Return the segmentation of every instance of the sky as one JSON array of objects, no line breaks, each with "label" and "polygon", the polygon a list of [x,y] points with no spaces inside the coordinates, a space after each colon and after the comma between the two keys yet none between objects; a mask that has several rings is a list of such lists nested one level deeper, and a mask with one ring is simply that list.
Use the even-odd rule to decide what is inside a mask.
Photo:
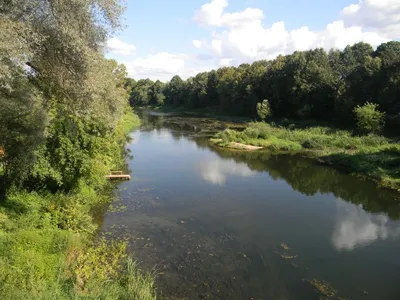
[{"label": "sky", "polygon": [[346,46],[362,41],[369,43],[374,47],[387,41],[400,39],[400,0],[325,0],[150,0],[142,1],[134,0],[125,0],[127,8],[123,17],[124,28],[106,42],[108,46],[106,56],[126,65],[129,76],[137,80],[147,78],[154,80],[168,81],[176,74],[185,79],[198,73],[225,66],[236,66],[242,63],[249,63],[262,59],[272,59],[281,54],[289,54],[294,52],[322,47],[327,50],[334,48],[342,49]]}]

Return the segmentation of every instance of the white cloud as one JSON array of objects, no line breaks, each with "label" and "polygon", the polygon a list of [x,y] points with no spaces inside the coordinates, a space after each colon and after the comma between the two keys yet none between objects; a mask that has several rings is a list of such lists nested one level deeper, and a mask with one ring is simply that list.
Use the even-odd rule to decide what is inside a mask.
[{"label": "white cloud", "polygon": [[136,52],[136,46],[131,44],[126,43],[122,41],[117,38],[112,38],[107,41],[107,49],[108,49],[110,53],[114,54],[125,55],[134,55]]},{"label": "white cloud", "polygon": [[173,54],[166,52],[162,52],[144,57],[139,57],[132,60],[119,61],[126,65],[129,76],[138,79],[144,79],[148,78],[152,80],[160,80],[164,82],[168,81],[175,75],[180,75],[184,80],[201,72],[209,71],[215,67],[214,60],[210,59],[210,57],[204,54],[204,57],[193,55],[193,56],[182,54]]},{"label": "white cloud", "polygon": [[131,61],[122,62],[127,66],[127,70],[130,76],[139,79],[145,78],[149,78],[153,80],[160,79],[158,80],[166,81],[176,74],[184,72],[186,56],[181,54],[172,54],[165,52],[161,52],[153,55],[148,56],[144,58],[137,58]]},{"label": "white cloud", "polygon": [[[195,13],[194,20],[203,26],[214,27],[209,41],[202,42],[200,49],[212,52],[222,60],[229,59],[236,64],[262,59],[272,59],[281,54],[289,54],[295,51],[301,51],[321,47],[327,50],[334,48],[342,49],[348,45],[363,41],[375,46],[387,41],[387,36],[375,30],[365,30],[361,24],[354,23],[349,26],[342,19],[329,24],[321,31],[312,31],[306,26],[301,27],[290,31],[286,29],[284,21],[276,22],[269,27],[263,25],[264,13],[260,9],[250,8],[237,12],[224,12],[228,5],[228,0],[212,0],[204,5]],[[362,13],[366,4],[373,3],[379,6],[382,11],[387,10],[388,6],[393,9],[399,6],[396,2],[400,3],[400,0],[365,0],[367,1],[351,5],[343,9],[342,15],[350,15]],[[400,25],[400,20],[394,18],[387,23],[394,25],[397,20]],[[388,4],[383,6],[382,1]],[[392,13],[388,15],[396,15]]]},{"label": "white cloud", "polygon": [[192,43],[196,48],[201,48],[202,44],[203,43],[199,40],[193,40]]},{"label": "white cloud", "polygon": [[237,163],[233,160],[229,160],[211,159],[212,160],[202,161],[199,165],[199,170],[201,175],[203,179],[213,184],[218,185],[223,185],[226,181],[227,177],[232,175],[237,176],[247,177],[251,176],[255,174],[255,172],[249,169],[247,165],[243,163]]},{"label": "white cloud", "polygon": [[202,5],[200,9],[195,13],[194,20],[205,26],[218,26],[239,27],[246,23],[251,22],[256,22],[264,17],[263,11],[259,9],[255,8],[246,8],[243,12],[225,13],[224,10],[228,5],[228,0],[213,0],[206,4]]},{"label": "white cloud", "polygon": [[222,22],[221,17],[222,14],[224,9],[228,6],[228,1],[226,0],[214,0],[209,3],[202,5],[199,11],[196,12],[195,15],[194,19],[202,25],[217,26],[221,26]]},{"label": "white cloud", "polygon": [[223,67],[227,67],[231,66],[232,62],[232,59],[228,58],[223,58],[225,59],[220,59],[219,61],[219,65]]},{"label": "white cloud", "polygon": [[400,236],[400,229],[399,225],[392,224],[388,216],[384,214],[374,214],[364,211],[362,207],[349,203],[341,202],[343,203],[338,204],[337,218],[332,237],[333,244],[337,250],[345,250],[350,251],[356,248],[368,245],[380,239],[397,238]]},{"label": "white cloud", "polygon": [[396,39],[400,38],[400,0],[362,0],[357,4],[353,4],[344,8],[341,13],[346,26],[360,26],[378,33],[386,38],[392,39]]}]

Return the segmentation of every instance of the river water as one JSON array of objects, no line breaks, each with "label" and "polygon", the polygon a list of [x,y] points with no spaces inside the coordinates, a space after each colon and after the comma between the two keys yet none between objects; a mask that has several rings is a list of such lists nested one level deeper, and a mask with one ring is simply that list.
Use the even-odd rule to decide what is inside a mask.
[{"label": "river water", "polygon": [[[372,184],[296,156],[286,155],[277,156],[267,152],[241,152],[224,150],[209,145],[207,137],[211,131],[204,124],[211,124],[211,120],[144,115],[144,126],[131,133],[132,140],[127,147],[132,156],[127,161],[133,180],[120,184],[117,193],[119,197],[105,215],[102,226],[103,232],[128,239],[129,247],[144,271],[155,271],[158,293],[165,299],[400,299],[400,211],[398,195],[376,187]],[[178,126],[183,120],[188,120],[185,126]]]}]

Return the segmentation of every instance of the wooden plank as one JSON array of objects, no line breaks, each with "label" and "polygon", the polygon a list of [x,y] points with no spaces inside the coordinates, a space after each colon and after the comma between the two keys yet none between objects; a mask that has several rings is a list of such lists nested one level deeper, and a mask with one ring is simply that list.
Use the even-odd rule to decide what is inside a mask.
[{"label": "wooden plank", "polygon": [[118,175],[108,175],[105,177],[111,180],[114,179],[129,180],[131,179],[131,176],[126,174],[122,174]]}]

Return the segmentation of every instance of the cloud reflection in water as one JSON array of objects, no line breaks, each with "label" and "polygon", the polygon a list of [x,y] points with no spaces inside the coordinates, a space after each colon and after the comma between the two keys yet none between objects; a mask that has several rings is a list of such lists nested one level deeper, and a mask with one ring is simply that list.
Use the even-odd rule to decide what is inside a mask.
[{"label": "cloud reflection in water", "polygon": [[366,246],[380,239],[384,240],[388,238],[396,238],[400,236],[400,225],[392,223],[386,214],[374,214],[366,212],[361,205],[357,206],[353,204],[343,202],[338,204],[337,218],[332,237],[332,241],[335,248],[340,251],[341,250],[351,251],[358,247]]},{"label": "cloud reflection in water", "polygon": [[232,175],[248,177],[253,175],[257,173],[251,170],[250,170],[248,166],[244,163],[236,163],[235,161],[231,160],[211,159],[213,160],[202,161],[199,163],[199,167],[200,173],[203,179],[213,184],[218,185],[222,185],[225,183],[228,176]]}]

